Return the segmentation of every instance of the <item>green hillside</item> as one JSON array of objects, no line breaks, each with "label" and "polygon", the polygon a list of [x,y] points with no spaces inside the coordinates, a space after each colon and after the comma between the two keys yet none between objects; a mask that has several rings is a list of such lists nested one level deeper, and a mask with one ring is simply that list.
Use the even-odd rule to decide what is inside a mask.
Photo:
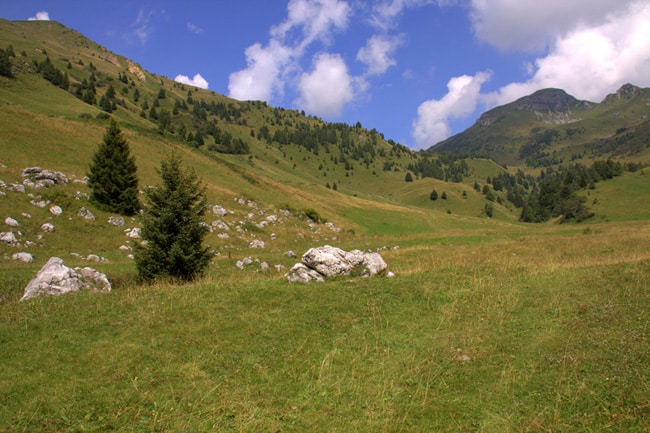
[{"label": "green hillside", "polygon": [[483,114],[473,126],[435,146],[432,150],[474,154],[491,158],[503,164],[535,168],[556,166],[576,162],[588,163],[593,160],[611,158],[623,161],[650,161],[650,142],[648,138],[648,124],[650,89],[642,89],[626,83],[616,93],[608,95],[601,103],[578,100],[559,89],[545,89],[506,105],[495,108]]},{"label": "green hillside", "polygon": [[[292,432],[376,431],[397,432],[647,431],[650,414],[650,249],[650,173],[646,122],[648,90],[628,86],[599,104],[581,102],[555,89],[484,114],[483,121],[464,132],[469,140],[442,152],[415,152],[361,125],[337,124],[259,101],[238,101],[159,76],[54,21],[0,22],[0,233],[15,235],[16,242],[0,242],[0,432]],[[174,152],[207,186],[206,242],[214,256],[202,278],[181,285],[168,281],[140,284],[134,263],[132,229],[141,227],[141,215],[126,218],[122,227],[107,223],[113,215],[94,206],[83,178],[112,118],[117,121],[135,158],[140,189],[159,184],[159,163]],[[309,248],[325,245],[379,252],[395,277],[342,277],[308,285],[288,283],[284,274]],[[67,266],[92,267],[107,275],[113,286],[111,293],[81,293],[19,301],[28,282],[52,256],[61,257]],[[61,173],[69,182],[36,189],[25,170],[33,166]],[[553,211],[541,224],[520,221],[524,211],[535,216]],[[541,159],[528,165],[521,150],[538,152]],[[30,252],[35,260],[27,264],[13,258],[17,252]],[[540,163],[555,155],[566,159],[561,165]],[[240,270],[235,264],[246,257],[253,263]],[[557,117],[573,123],[543,123]],[[540,116],[520,107],[535,105]],[[60,205],[60,216],[49,210]]]}]

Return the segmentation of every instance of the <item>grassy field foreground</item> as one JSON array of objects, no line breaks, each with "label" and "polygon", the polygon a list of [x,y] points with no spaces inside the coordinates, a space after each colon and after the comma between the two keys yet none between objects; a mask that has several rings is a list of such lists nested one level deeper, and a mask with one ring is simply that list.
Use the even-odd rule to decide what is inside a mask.
[{"label": "grassy field foreground", "polygon": [[452,240],[413,238],[402,248],[382,253],[397,277],[329,281],[323,284],[289,285],[281,276],[249,271],[221,271],[217,265],[207,279],[196,285],[116,288],[110,295],[89,293],[0,304],[0,430],[11,432],[127,431],[132,432],[271,432],[434,431],[438,432],[607,431],[650,432],[650,324],[650,223],[638,222],[572,226],[535,226],[514,233]]}]

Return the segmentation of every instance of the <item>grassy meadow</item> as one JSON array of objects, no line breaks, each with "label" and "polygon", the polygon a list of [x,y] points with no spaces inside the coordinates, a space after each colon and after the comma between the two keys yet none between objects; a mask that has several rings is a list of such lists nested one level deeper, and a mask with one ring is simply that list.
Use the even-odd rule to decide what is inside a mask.
[{"label": "grassy meadow", "polygon": [[[493,218],[485,216],[486,198],[473,186],[508,169],[484,158],[471,159],[463,182],[449,183],[429,178],[404,181],[414,154],[396,151],[382,138],[376,148],[386,154],[349,168],[334,156],[335,148],[315,154],[297,145],[268,144],[254,135],[263,124],[273,131],[302,122],[318,125],[317,119],[244,101],[242,119],[217,123],[235,138],[246,138],[252,147],[249,155],[229,155],[194,147],[140,115],[142,101],[135,105],[134,89],[150,100],[164,87],[163,109],[172,110],[174,101],[186,100],[189,90],[139,67],[56,23],[15,23],[1,20],[0,39],[13,42],[21,69],[16,78],[0,78],[0,231],[19,232],[20,247],[0,243],[0,432],[463,432],[650,432],[650,169],[627,173],[582,192],[595,217],[581,224],[524,224],[517,221],[521,210],[495,201]],[[137,163],[140,187],[159,184],[156,168],[172,150],[205,182],[209,206],[220,205],[229,211],[224,217],[207,212],[206,223],[222,220],[231,227],[227,237],[216,229],[205,240],[216,254],[204,278],[182,286],[164,281],[145,286],[138,283],[126,230],[140,225],[138,217],[127,219],[121,228],[106,224],[110,216],[78,193],[89,193],[82,179],[109,123],[98,107],[86,104],[29,71],[45,54],[76,83],[90,76],[90,64],[101,79],[100,95],[111,82],[126,100],[112,115],[122,128]],[[300,259],[285,256],[290,249],[300,256],[309,248],[325,244],[380,252],[395,277],[341,278],[318,284],[289,284],[275,265],[288,269]],[[68,267],[91,266],[108,275],[114,290],[102,294],[85,292],[18,302],[26,285],[51,256],[60,256]],[[9,186],[23,181],[22,170],[35,166],[65,173],[70,184],[16,193]],[[240,103],[206,90],[192,89],[195,100]],[[45,200],[64,209],[60,217],[30,203]],[[336,229],[304,219],[306,211],[315,211]],[[11,258],[18,251],[33,253],[34,263],[21,263]],[[350,132],[355,140],[368,140],[375,135],[357,128]],[[76,214],[84,206],[97,217],[89,221]],[[255,262],[242,270],[234,264],[246,256]],[[129,71],[129,86],[121,86],[115,77]],[[179,125],[195,121],[190,113],[180,112]],[[250,248],[252,240],[265,241],[265,249]],[[42,223],[54,223],[56,231],[44,233]],[[96,263],[83,259],[91,254],[107,259]],[[8,227],[6,217],[16,218],[21,227]],[[434,188],[441,198],[429,199]]]}]

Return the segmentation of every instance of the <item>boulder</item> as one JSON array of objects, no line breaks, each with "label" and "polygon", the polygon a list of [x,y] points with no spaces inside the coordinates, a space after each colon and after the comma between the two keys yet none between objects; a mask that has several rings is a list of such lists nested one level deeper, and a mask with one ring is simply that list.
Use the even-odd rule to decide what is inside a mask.
[{"label": "boulder", "polygon": [[[348,252],[336,247],[326,245],[324,246],[310,249],[303,255],[301,263],[297,264],[291,269],[285,275],[290,282],[297,281],[303,282],[316,281],[321,281],[326,277],[333,277],[349,275],[369,277],[384,273],[387,269],[387,265],[379,253],[373,252],[364,252],[356,249]],[[320,279],[314,278],[312,273],[307,274],[306,269],[315,272],[321,277]]]},{"label": "boulder", "polygon": [[30,263],[34,261],[34,257],[30,253],[24,252],[18,252],[20,253],[16,253],[12,254],[12,260],[15,260],[20,261],[26,263]]},{"label": "boulder", "polygon": [[55,205],[49,208],[49,212],[54,215],[57,216],[61,215],[63,211],[61,207],[57,205]]},{"label": "boulder", "polygon": [[111,285],[106,275],[99,272],[91,268],[70,268],[64,265],[63,260],[57,257],[52,257],[48,261],[39,271],[34,279],[31,280],[25,288],[21,301],[44,295],[60,295],[86,289],[101,292],[107,292],[111,291]]},{"label": "boulder", "polygon": [[292,283],[295,282],[308,283],[312,281],[323,282],[324,278],[321,274],[314,270],[309,268],[302,263],[296,263],[285,275],[288,281]]}]

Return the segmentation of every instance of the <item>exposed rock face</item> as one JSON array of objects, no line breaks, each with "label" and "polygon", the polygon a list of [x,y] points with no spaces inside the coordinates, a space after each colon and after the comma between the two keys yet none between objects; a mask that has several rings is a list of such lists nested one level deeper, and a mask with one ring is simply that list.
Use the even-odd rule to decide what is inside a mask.
[{"label": "exposed rock face", "polygon": [[73,269],[64,265],[63,260],[57,257],[52,257],[48,261],[39,271],[34,279],[31,280],[25,288],[21,301],[44,295],[60,295],[85,289],[96,291],[106,292],[111,291],[111,285],[105,274],[100,273],[94,269],[86,267],[82,269],[78,268]]},{"label": "exposed rock face", "polygon": [[367,253],[356,249],[348,252],[336,247],[325,245],[325,246],[309,249],[302,257],[302,262],[293,266],[285,275],[290,282],[300,282],[323,281],[325,277],[333,277],[346,275],[367,276],[373,276],[385,272],[387,265],[379,253]]}]

